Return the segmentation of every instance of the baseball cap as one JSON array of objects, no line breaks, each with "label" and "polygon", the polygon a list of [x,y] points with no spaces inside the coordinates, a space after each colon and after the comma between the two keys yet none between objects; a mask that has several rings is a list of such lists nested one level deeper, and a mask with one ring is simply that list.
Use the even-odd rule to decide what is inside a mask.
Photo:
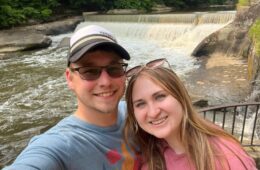
[{"label": "baseball cap", "polygon": [[104,28],[97,25],[90,25],[79,29],[74,32],[70,39],[70,47],[68,57],[68,66],[70,62],[71,63],[78,61],[84,54],[95,47],[102,45],[109,46],[109,48],[113,49],[121,58],[128,60],[130,59],[130,55],[129,54],[123,47],[118,44],[116,39],[112,33]]}]

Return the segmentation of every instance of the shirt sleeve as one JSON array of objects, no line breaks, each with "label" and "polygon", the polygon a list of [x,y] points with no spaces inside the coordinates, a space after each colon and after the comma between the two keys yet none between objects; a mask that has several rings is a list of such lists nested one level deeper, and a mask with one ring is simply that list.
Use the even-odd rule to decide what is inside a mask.
[{"label": "shirt sleeve", "polygon": [[42,137],[36,137],[32,138],[28,145],[15,160],[12,165],[6,167],[2,170],[20,170],[24,169],[29,170],[58,170],[66,169],[69,167],[65,167],[65,162],[70,160],[69,159],[67,148],[68,148],[66,143],[64,139],[63,140],[60,136],[54,135],[47,135],[43,134],[45,135],[39,135]]},{"label": "shirt sleeve", "polygon": [[118,111],[120,115],[120,119],[125,120],[127,112],[127,110],[126,101],[121,100],[119,103],[118,107]]}]

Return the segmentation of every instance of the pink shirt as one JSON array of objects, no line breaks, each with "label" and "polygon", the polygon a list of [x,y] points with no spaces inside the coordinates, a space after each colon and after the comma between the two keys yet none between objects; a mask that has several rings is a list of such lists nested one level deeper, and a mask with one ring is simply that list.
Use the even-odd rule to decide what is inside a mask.
[{"label": "pink shirt", "polygon": [[[220,140],[212,139],[212,142],[219,146],[219,149],[222,149],[225,154],[231,170],[246,170],[241,162],[232,152],[236,153],[244,163],[248,170],[257,170],[256,165],[254,159],[253,159],[249,156],[236,144],[232,142],[227,140],[221,139],[221,143]],[[176,154],[175,151],[168,146],[166,146],[164,154],[165,157],[167,170],[196,170],[193,164],[189,163],[186,154]],[[219,162],[216,162],[216,170],[222,170],[222,168]],[[146,170],[148,169],[147,165],[142,166],[142,170]],[[233,151],[231,151],[227,148],[224,146],[226,145]]]}]

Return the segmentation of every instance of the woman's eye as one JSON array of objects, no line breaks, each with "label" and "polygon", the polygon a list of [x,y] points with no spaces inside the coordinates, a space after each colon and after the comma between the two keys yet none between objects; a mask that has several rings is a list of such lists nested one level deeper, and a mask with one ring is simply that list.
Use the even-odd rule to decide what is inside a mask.
[{"label": "woman's eye", "polygon": [[144,102],[141,102],[137,103],[134,105],[136,108],[140,108],[144,106],[146,104]]},{"label": "woman's eye", "polygon": [[156,96],[156,100],[162,100],[167,96],[164,94],[160,94]]}]

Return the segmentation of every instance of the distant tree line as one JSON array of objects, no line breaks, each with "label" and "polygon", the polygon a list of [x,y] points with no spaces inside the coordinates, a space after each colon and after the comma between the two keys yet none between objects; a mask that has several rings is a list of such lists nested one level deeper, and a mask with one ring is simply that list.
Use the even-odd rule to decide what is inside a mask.
[{"label": "distant tree line", "polygon": [[0,0],[0,28],[6,28],[19,25],[28,23],[29,20],[44,21],[48,21],[51,16],[61,14],[67,10],[80,12],[85,11],[92,11],[97,10],[104,11],[112,9],[141,9],[149,12],[154,4],[164,4],[167,6],[173,7],[176,9],[183,9],[191,7],[196,7],[202,4],[206,5],[219,4],[223,4],[227,1],[233,1],[231,0]]}]

